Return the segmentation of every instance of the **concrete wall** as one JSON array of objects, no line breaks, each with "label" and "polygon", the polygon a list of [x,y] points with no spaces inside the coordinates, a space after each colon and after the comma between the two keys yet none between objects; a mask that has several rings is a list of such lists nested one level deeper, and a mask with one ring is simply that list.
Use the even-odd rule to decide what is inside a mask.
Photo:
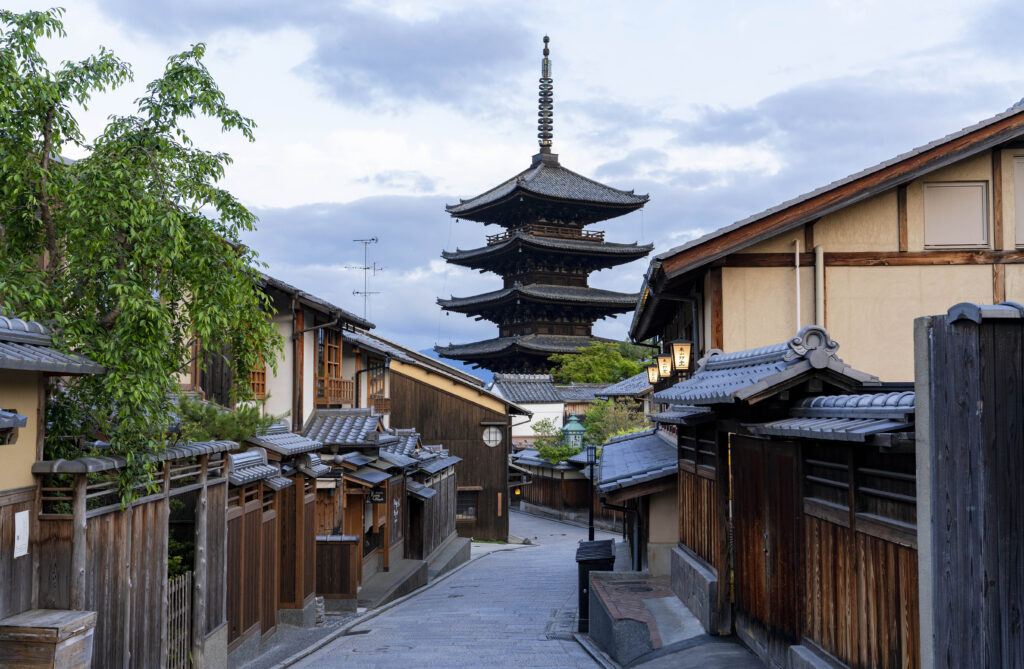
[{"label": "concrete wall", "polygon": [[527,438],[532,440],[535,435],[532,426],[547,418],[552,419],[556,427],[560,429],[563,424],[563,403],[540,403],[536,404],[532,403],[527,404],[523,403],[519,405],[532,411],[533,415],[529,422],[518,423],[524,420],[520,417],[517,421],[513,421],[512,432],[512,439],[522,439]]},{"label": "concrete wall", "polygon": [[39,373],[8,370],[0,370],[0,409],[16,412],[27,417],[26,427],[15,429],[11,442],[7,445],[0,445],[0,491],[35,485],[34,479],[30,471],[31,466],[36,459],[39,424],[40,382],[41,377]]}]

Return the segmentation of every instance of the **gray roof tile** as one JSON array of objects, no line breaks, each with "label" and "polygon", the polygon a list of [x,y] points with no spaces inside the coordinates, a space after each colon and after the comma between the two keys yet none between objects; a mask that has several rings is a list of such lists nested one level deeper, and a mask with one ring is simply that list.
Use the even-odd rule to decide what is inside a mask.
[{"label": "gray roof tile", "polygon": [[821,439],[822,440],[864,442],[875,435],[914,430],[915,392],[899,392],[820,396],[801,400],[790,412],[791,417],[758,425],[747,426],[754,434]]},{"label": "gray roof tile", "polygon": [[287,432],[251,436],[247,441],[252,444],[286,457],[320,449],[323,445],[322,443],[299,434]]},{"label": "gray roof tile", "polygon": [[376,445],[376,441],[368,435],[382,428],[381,417],[368,409],[316,409],[302,431],[306,437],[320,442],[325,446],[347,446]]},{"label": "gray roof tile", "polygon": [[674,436],[654,430],[649,430],[620,437],[610,440],[603,445],[600,460],[597,485],[598,491],[603,494],[676,474],[678,466],[677,448]]},{"label": "gray roof tile", "polygon": [[568,385],[556,387],[559,394],[565,402],[591,402],[603,396],[603,391],[612,384],[605,383],[573,383]]},{"label": "gray roof tile", "polygon": [[[95,473],[120,469],[127,463],[122,456],[87,456],[71,460],[60,459],[34,462],[31,470],[33,474],[84,473]],[[171,446],[158,453],[148,456],[148,460],[154,462],[169,462],[229,451],[237,449],[238,443],[231,441],[210,441],[206,442],[192,442]]]},{"label": "gray roof tile", "polygon": [[566,286],[542,284],[516,284],[512,287],[473,296],[446,299],[438,298],[437,303],[445,310],[458,310],[477,307],[488,304],[496,304],[506,300],[519,299],[529,299],[562,303],[587,304],[619,309],[633,309],[640,293],[623,293],[584,286]]},{"label": "gray roof tile", "polygon": [[453,262],[462,262],[498,254],[511,247],[519,245],[526,245],[544,250],[584,253],[588,255],[642,257],[653,250],[653,244],[640,245],[636,243],[618,243],[581,239],[550,237],[531,234],[520,229],[512,231],[509,240],[479,248],[466,250],[458,249],[454,252],[442,251],[442,257]]},{"label": "gray roof tile", "polygon": [[637,397],[648,393],[653,389],[648,380],[647,371],[642,372],[617,383],[608,386],[596,394],[596,396],[605,398],[612,397]]},{"label": "gray roof tile", "polygon": [[826,331],[818,326],[807,326],[793,339],[784,343],[727,354],[715,349],[698,363],[698,370],[691,378],[652,395],[656,400],[699,405],[736,402],[762,392],[773,386],[814,370],[829,370],[848,379],[852,385],[879,385],[877,377],[854,370],[835,355],[839,345],[831,339]]},{"label": "gray roof tile", "polygon": [[0,410],[0,429],[19,428],[27,427],[27,417],[17,413],[8,411]]},{"label": "gray roof tile", "polygon": [[494,377],[494,383],[493,390],[498,392],[504,397],[516,403],[561,403],[563,400],[561,395],[555,387],[551,374],[506,374],[496,373]]},{"label": "gray roof tile", "polygon": [[699,407],[691,405],[684,405],[672,404],[667,410],[654,414],[649,414],[648,419],[657,424],[690,425],[699,424],[714,419],[714,413],[712,409],[708,407]]},{"label": "gray roof tile", "polygon": [[84,357],[60,352],[52,348],[52,341],[49,329],[40,323],[0,315],[0,369],[23,370],[65,375],[77,375],[102,373],[104,368]]},{"label": "gray roof tile", "polygon": [[446,346],[435,346],[435,350],[442,356],[451,357],[483,355],[503,352],[516,348],[531,352],[548,353],[571,353],[596,341],[602,341],[613,342],[614,340],[586,336],[552,335],[531,334],[522,336],[501,337],[465,344],[450,344]]}]

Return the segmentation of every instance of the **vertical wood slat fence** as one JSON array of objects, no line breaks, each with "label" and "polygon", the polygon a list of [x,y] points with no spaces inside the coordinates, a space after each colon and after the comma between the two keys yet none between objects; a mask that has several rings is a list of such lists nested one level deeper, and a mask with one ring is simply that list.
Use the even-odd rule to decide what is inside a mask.
[{"label": "vertical wood slat fence", "polygon": [[168,581],[167,612],[167,634],[168,654],[167,665],[168,669],[187,669],[192,666],[191,655],[192,599],[193,571],[188,571]]}]

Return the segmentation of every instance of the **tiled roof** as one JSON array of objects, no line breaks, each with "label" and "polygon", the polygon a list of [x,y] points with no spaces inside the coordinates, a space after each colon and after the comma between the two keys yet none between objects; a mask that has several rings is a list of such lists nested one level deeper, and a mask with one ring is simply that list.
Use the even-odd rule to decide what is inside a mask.
[{"label": "tiled roof", "polygon": [[235,486],[245,485],[253,482],[280,475],[280,470],[275,466],[268,464],[265,451],[261,448],[255,447],[242,452],[227,454],[227,471],[229,483]]},{"label": "tiled roof", "polygon": [[653,429],[620,437],[610,440],[603,445],[600,460],[597,487],[599,493],[603,494],[676,474],[678,466],[678,457],[675,438]]},{"label": "tiled roof", "polygon": [[379,460],[383,460],[391,465],[398,467],[407,467],[418,462],[416,458],[395,452],[391,452],[381,449],[379,453]]},{"label": "tiled roof", "polygon": [[608,386],[599,392],[596,396],[605,398],[612,397],[637,397],[648,393],[653,389],[648,380],[647,372],[645,371],[617,383]]},{"label": "tiled roof", "polygon": [[[70,460],[59,459],[48,461],[36,461],[30,470],[35,474],[58,474],[95,473],[120,469],[125,466],[126,460],[120,456],[89,456]],[[192,442],[171,446],[160,452],[148,456],[148,460],[155,462],[170,462],[238,449],[238,444],[231,441],[210,441],[208,442]]]},{"label": "tiled roof", "polygon": [[575,470],[575,468],[570,466],[563,461],[557,464],[554,464],[540,457],[539,451],[531,448],[527,448],[512,454],[511,459],[513,463],[522,466],[529,466],[557,470]]},{"label": "tiled roof", "polygon": [[637,258],[645,256],[654,248],[653,244],[640,245],[636,243],[627,244],[581,239],[550,237],[531,234],[522,230],[514,230],[506,241],[474,249],[465,250],[459,249],[453,252],[443,251],[441,256],[446,260],[457,263],[499,254],[513,246],[527,245],[544,250],[548,250],[565,253],[581,253],[591,256],[595,255],[606,256],[625,256],[631,258]]},{"label": "tiled roof", "polygon": [[406,491],[408,495],[414,496],[422,500],[429,500],[437,494],[437,491],[418,482],[409,480],[406,485]]},{"label": "tiled roof", "polygon": [[370,485],[375,485],[390,478],[390,474],[371,467],[364,467],[352,472],[345,472],[345,476]]},{"label": "tiled roof", "polygon": [[811,438],[825,440],[863,442],[878,434],[909,431],[914,428],[915,395],[912,391],[900,392],[821,396],[804,399],[790,411],[792,417],[763,424],[748,426],[753,434]]},{"label": "tiled roof", "polygon": [[552,354],[557,353],[572,353],[597,341],[615,341],[597,337],[561,335],[532,334],[523,336],[501,337],[465,344],[450,344],[446,346],[435,346],[435,350],[440,355],[458,359],[461,356],[472,356],[499,353],[517,348],[526,351]]},{"label": "tiled roof", "polygon": [[325,446],[349,446],[372,445],[376,443],[369,435],[377,431],[381,423],[381,417],[369,409],[316,409],[302,431],[306,437],[319,441]]},{"label": "tiled roof", "polygon": [[816,326],[807,326],[793,339],[784,343],[727,354],[715,349],[698,363],[698,371],[689,379],[652,395],[656,400],[670,402],[702,405],[742,401],[812,370],[827,370],[839,377],[844,377],[849,385],[878,385],[877,377],[854,370],[843,362],[836,354],[838,346],[823,328]]},{"label": "tiled roof", "polygon": [[40,323],[0,315],[0,369],[7,369],[33,371],[65,375],[77,375],[102,373],[104,368],[84,357],[60,352],[53,349],[49,329]]},{"label": "tiled roof", "polygon": [[429,474],[433,474],[452,466],[462,461],[462,459],[456,456],[444,455],[418,464],[418,468]]},{"label": "tiled roof", "polygon": [[18,413],[2,410],[0,410],[0,429],[19,428],[27,427],[27,417]]},{"label": "tiled roof", "polygon": [[508,198],[518,191],[543,197],[582,202],[590,204],[637,208],[649,201],[648,195],[637,195],[633,192],[615,189],[571,171],[554,162],[538,161],[527,169],[499,185],[469,200],[461,200],[459,204],[446,206],[446,210],[453,216],[467,215],[477,209],[486,207]]},{"label": "tiled roof", "polygon": [[293,480],[284,476],[278,475],[274,475],[263,479],[263,483],[273,490],[276,491],[280,491],[293,485]]},{"label": "tiled roof", "polygon": [[566,386],[557,386],[557,391],[565,402],[591,402],[603,396],[603,391],[612,384],[605,383],[573,383]]},{"label": "tiled roof", "polygon": [[624,309],[633,309],[640,294],[624,293],[582,286],[566,286],[542,284],[524,284],[517,283],[512,287],[468,297],[446,299],[438,298],[437,302],[443,309],[456,310],[498,303],[507,300],[524,298],[550,302],[584,304]]},{"label": "tiled roof", "polygon": [[322,310],[327,313],[336,315],[346,322],[368,330],[375,328],[374,324],[356,315],[321,298],[301,290],[290,284],[265,274],[261,273],[261,279],[263,287],[271,287],[294,297],[299,300]]},{"label": "tiled roof", "polygon": [[555,387],[550,374],[499,374],[494,374],[494,384],[493,389],[509,400],[518,403],[562,403],[562,397]]},{"label": "tiled roof", "polygon": [[412,456],[419,448],[421,444],[419,433],[414,429],[389,429],[385,434],[395,437],[380,446],[382,451],[408,456]]},{"label": "tiled roof", "polygon": [[714,418],[714,411],[708,407],[699,407],[691,405],[686,405],[672,404],[667,410],[654,414],[649,414],[648,419],[657,424],[692,425],[703,423]]},{"label": "tiled roof", "polygon": [[320,441],[314,440],[302,435],[289,432],[255,435],[246,440],[250,443],[286,457],[302,453],[319,450],[323,445]]},{"label": "tiled roof", "polygon": [[305,453],[298,456],[295,462],[296,468],[305,475],[312,478],[322,478],[330,475],[332,469],[327,465],[323,464],[318,454],[314,453]]}]

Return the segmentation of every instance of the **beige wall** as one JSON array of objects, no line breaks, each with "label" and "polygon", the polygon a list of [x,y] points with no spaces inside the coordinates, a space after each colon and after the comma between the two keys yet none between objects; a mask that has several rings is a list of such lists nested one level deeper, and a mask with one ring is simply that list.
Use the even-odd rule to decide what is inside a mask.
[{"label": "beige wall", "polygon": [[16,412],[27,417],[26,428],[16,428],[10,445],[0,445],[0,491],[30,486],[34,484],[34,479],[31,473],[31,465],[35,462],[39,424],[40,374],[32,372],[24,372],[8,370],[0,370],[0,409]]},{"label": "beige wall", "polygon": [[794,253],[795,249],[794,245],[794,241],[799,241],[801,253],[807,251],[804,244],[805,239],[803,227],[793,231],[791,231],[763,241],[739,251],[739,253]]},{"label": "beige wall", "polygon": [[1024,220],[1018,220],[1017,211],[1024,212],[1024,177],[1024,149],[1004,150],[1001,157],[1002,167],[1002,183],[1004,222],[1004,249],[1013,249],[1017,247],[1024,247]]},{"label": "beige wall", "polygon": [[[304,426],[306,421],[311,415],[315,407],[315,393],[316,331],[311,331],[303,334],[303,387],[302,391],[303,405],[302,409],[303,413],[301,422]],[[304,322],[303,328],[313,327],[315,316],[313,312],[305,310],[303,318]]]},{"label": "beige wall", "polygon": [[[795,271],[793,267],[743,268],[722,268],[724,351],[731,352],[779,343],[795,336],[798,330],[796,319]],[[814,320],[813,267],[801,267],[801,326],[812,324]]]},{"label": "beige wall", "polygon": [[896,191],[894,189],[877,196],[844,208],[832,214],[824,216],[814,226],[813,233],[815,246],[820,246],[827,252],[885,251],[898,251],[898,209]]},{"label": "beige wall", "polygon": [[647,547],[648,569],[649,574],[653,576],[669,576],[671,567],[671,550],[678,545],[678,509],[676,492],[675,488],[665,491],[649,496],[649,534]]},{"label": "beige wall", "polygon": [[1024,304],[1024,265],[1006,265],[1005,270],[1006,288],[1005,292],[1006,300]]},{"label": "beige wall", "polygon": [[839,356],[854,368],[874,374],[887,381],[912,381],[914,377],[913,360],[913,319],[920,316],[946,313],[950,306],[962,301],[992,303],[992,270],[990,265],[961,266],[837,267],[826,267],[826,329],[840,345]]},{"label": "beige wall", "polygon": [[294,350],[292,336],[293,330],[292,315],[288,313],[283,313],[275,316],[272,320],[278,333],[284,340],[284,347],[282,355],[278,358],[276,375],[268,364],[267,371],[267,388],[268,398],[264,406],[264,412],[274,415],[282,415],[293,411],[293,366]]}]

